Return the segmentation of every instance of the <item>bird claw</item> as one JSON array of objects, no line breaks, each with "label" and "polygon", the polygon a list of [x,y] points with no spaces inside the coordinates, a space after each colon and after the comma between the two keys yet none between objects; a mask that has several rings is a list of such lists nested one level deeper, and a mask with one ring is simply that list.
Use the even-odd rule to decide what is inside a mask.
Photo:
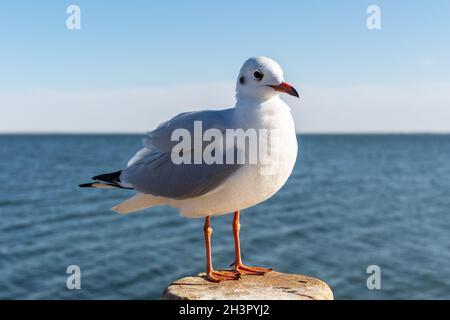
[{"label": "bird claw", "polygon": [[220,271],[216,271],[212,270],[207,272],[207,279],[213,282],[217,282],[233,280],[237,280],[241,278],[241,276],[240,272],[236,271],[225,271],[227,270]]},{"label": "bird claw", "polygon": [[235,271],[239,272],[240,274],[247,275],[263,275],[272,271],[273,270],[269,268],[255,267],[245,266],[241,264],[236,265],[235,263]]}]

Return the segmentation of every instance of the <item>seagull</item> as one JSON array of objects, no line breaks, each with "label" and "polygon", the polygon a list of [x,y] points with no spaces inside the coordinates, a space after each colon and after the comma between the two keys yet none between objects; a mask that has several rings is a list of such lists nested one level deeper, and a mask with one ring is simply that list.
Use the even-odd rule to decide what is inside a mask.
[{"label": "seagull", "polygon": [[[81,184],[79,187],[132,189],[137,192],[134,196],[117,205],[111,209],[121,214],[128,214],[158,205],[168,205],[179,209],[182,216],[193,218],[204,218],[204,235],[206,251],[206,278],[213,282],[239,279],[241,275],[264,275],[273,269],[247,266],[242,263],[239,237],[240,227],[239,219],[241,210],[254,206],[270,198],[285,184],[293,169],[297,155],[297,142],[294,122],[288,105],[279,97],[283,93],[299,98],[298,92],[284,80],[283,71],[278,63],[268,57],[255,57],[247,60],[240,69],[236,84],[236,100],[234,108],[182,113],[161,124],[154,130],[147,133],[143,140],[143,148],[137,152],[124,169],[116,172],[94,176],[91,183]],[[234,270],[214,270],[211,255],[211,216],[234,213],[232,225],[235,249]],[[229,138],[228,133],[239,129],[245,132],[269,132],[278,138],[272,140],[267,133],[264,140],[269,146],[271,159],[278,159],[268,172],[262,169],[268,166],[261,160],[250,162],[248,149],[243,151],[243,147],[227,143],[235,137]],[[199,161],[188,161],[205,151],[210,142],[215,148],[222,147],[223,152],[211,152],[217,161],[213,162]],[[176,132],[196,136],[188,141],[184,141],[186,147],[180,149],[180,135]],[[199,144],[196,131],[199,123],[204,134]],[[205,140],[206,132],[210,132],[209,138]],[[183,162],[178,161],[180,157],[188,160]]]}]

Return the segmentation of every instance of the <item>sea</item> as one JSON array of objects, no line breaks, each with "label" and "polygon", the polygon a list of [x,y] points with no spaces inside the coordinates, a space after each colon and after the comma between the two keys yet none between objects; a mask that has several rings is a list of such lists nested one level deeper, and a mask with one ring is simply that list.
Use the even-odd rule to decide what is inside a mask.
[{"label": "sea", "polygon": [[[384,135],[324,135],[299,135],[299,155],[292,175],[283,188],[269,200],[243,211],[241,217],[241,242],[243,258],[246,264],[273,268],[280,272],[302,274],[319,278],[331,286],[336,299],[450,299],[450,135],[412,134]],[[205,271],[205,259],[202,219],[188,219],[180,216],[175,209],[162,206],[125,216],[114,213],[110,208],[133,194],[132,190],[80,189],[77,184],[88,182],[93,175],[120,170],[141,146],[141,135],[29,135],[0,135],[0,299],[160,299],[165,287],[176,279]],[[214,230],[212,238],[213,261],[216,269],[227,268],[233,260],[234,250],[231,226],[232,214],[211,219]]]}]

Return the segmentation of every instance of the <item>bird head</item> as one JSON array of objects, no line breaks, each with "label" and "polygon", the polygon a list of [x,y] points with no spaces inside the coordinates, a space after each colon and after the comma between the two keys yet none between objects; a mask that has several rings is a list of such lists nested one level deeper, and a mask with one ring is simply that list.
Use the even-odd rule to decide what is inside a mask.
[{"label": "bird head", "polygon": [[267,100],[281,93],[285,93],[299,98],[298,92],[289,84],[284,80],[283,71],[278,63],[271,59],[266,57],[255,57],[247,60],[241,68],[237,81],[236,90],[238,97],[245,97],[258,98],[263,100]]}]

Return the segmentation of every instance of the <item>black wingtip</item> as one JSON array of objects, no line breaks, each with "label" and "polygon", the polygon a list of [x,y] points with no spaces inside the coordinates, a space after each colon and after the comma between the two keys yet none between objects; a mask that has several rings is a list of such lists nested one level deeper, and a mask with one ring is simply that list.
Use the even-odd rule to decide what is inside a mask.
[{"label": "black wingtip", "polygon": [[107,182],[120,182],[120,176],[122,172],[123,171],[116,171],[116,172],[104,174],[102,174],[92,177],[92,180],[97,180]]},{"label": "black wingtip", "polygon": [[82,188],[93,187],[93,183],[86,183],[85,184],[81,184],[78,186]]}]

